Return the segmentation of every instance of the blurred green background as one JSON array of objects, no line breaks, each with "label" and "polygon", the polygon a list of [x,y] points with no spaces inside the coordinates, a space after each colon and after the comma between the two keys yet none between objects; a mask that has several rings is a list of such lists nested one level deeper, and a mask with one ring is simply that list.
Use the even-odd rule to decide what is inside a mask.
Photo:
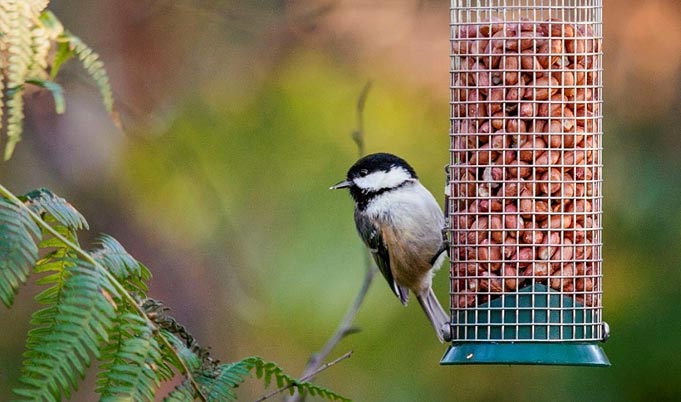
[{"label": "blurred green background", "polygon": [[[357,154],[349,135],[356,126],[355,106],[361,89],[369,79],[373,84],[364,110],[367,152],[390,151],[411,161],[425,185],[441,198],[444,164],[448,162],[449,0],[249,0],[245,1],[173,0],[53,1],[51,7],[69,29],[99,51],[109,72],[126,133],[114,129],[84,72],[71,62],[61,76],[67,99],[67,114],[55,116],[50,94],[36,93],[28,99],[26,133],[13,159],[0,168],[0,181],[17,194],[44,185],[69,200],[89,219],[91,229],[81,240],[86,245],[100,232],[111,234],[152,270],[151,294],[172,306],[175,316],[224,362],[258,354],[279,363],[292,374],[300,373],[308,358],[330,336],[358,290],[364,271],[361,245],[354,228],[350,196],[326,190],[341,178]],[[613,333],[604,347],[613,365],[606,369],[558,367],[441,367],[438,363],[447,346],[437,343],[418,306],[402,307],[378,277],[355,323],[362,331],[343,340],[330,358],[353,349],[354,356],[320,375],[316,381],[358,401],[681,401],[681,308],[677,307],[681,282],[679,237],[681,224],[681,3],[675,0],[605,0],[605,181],[604,316]],[[0,400],[9,400],[17,378],[35,287],[23,287],[14,309],[0,311]],[[92,401],[94,378],[90,374],[73,400]],[[263,394],[260,384],[252,380],[239,391],[245,401]],[[449,290],[445,271],[436,276],[436,292],[443,296]]]}]

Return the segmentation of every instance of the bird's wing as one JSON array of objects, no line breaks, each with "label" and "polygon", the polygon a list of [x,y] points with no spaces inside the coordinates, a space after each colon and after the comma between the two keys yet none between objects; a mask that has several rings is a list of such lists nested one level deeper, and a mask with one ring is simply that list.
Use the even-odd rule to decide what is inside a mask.
[{"label": "bird's wing", "polygon": [[374,222],[365,214],[355,211],[355,221],[358,231],[364,242],[371,252],[373,258],[394,294],[400,299],[402,303],[406,305],[408,298],[408,289],[401,286],[396,283],[391,269],[389,251],[384,240],[382,233]]}]

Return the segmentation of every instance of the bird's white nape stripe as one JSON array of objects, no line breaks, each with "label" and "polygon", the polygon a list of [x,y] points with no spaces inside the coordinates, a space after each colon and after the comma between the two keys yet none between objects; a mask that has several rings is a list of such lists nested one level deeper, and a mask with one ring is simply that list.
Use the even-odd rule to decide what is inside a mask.
[{"label": "bird's white nape stripe", "polygon": [[401,167],[393,167],[388,171],[379,171],[373,172],[363,177],[355,178],[354,182],[360,189],[371,191],[376,191],[387,188],[393,188],[398,186],[404,182],[411,179],[411,176],[408,171]]}]

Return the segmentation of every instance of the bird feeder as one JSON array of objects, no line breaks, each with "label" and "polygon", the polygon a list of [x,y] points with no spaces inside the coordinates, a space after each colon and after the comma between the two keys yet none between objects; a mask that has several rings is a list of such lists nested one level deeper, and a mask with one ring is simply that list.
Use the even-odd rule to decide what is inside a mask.
[{"label": "bird feeder", "polygon": [[446,193],[446,212],[451,261],[451,345],[441,364],[542,364],[606,366],[610,364],[599,343],[608,337],[608,327],[602,319],[602,81],[602,0],[451,0],[451,156]]}]

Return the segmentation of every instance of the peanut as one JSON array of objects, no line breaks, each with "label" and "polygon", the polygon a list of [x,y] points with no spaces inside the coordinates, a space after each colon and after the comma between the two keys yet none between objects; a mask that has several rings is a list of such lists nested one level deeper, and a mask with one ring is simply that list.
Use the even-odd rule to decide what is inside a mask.
[{"label": "peanut", "polygon": [[456,293],[453,298],[455,302],[453,307],[457,309],[461,309],[475,305],[476,301],[476,294],[468,290],[464,290],[464,291]]},{"label": "peanut", "polygon": [[556,232],[550,232],[549,235],[546,235],[543,240],[542,245],[538,247],[537,252],[537,258],[541,260],[549,260],[557,252],[557,248],[560,244],[560,235]]},{"label": "peanut", "polygon": [[520,58],[521,63],[520,64],[521,70],[524,70],[534,72],[541,71],[542,69],[538,59],[535,55],[534,50],[525,50],[520,53],[522,54]]},{"label": "peanut", "polygon": [[560,182],[563,177],[560,170],[556,168],[551,168],[541,175],[539,186],[543,194],[549,195],[554,193],[560,190],[562,186]]},{"label": "peanut", "polygon": [[532,170],[529,163],[521,161],[517,161],[508,166],[509,178],[526,178],[530,175]]},{"label": "peanut", "polygon": [[501,18],[497,17],[491,17],[490,20],[480,25],[479,31],[481,35],[487,37],[496,33],[504,29],[505,24],[503,22]]},{"label": "peanut", "polygon": [[452,154],[458,168],[453,170],[449,193],[458,200],[450,204],[454,209],[452,249],[455,258],[452,303],[456,308],[470,307],[490,300],[490,292],[514,291],[537,280],[556,290],[573,293],[574,300],[593,306],[600,302],[600,296],[594,292],[600,268],[600,148],[601,112],[600,61],[601,43],[589,26],[571,24],[554,17],[541,23],[524,17],[512,23],[495,17],[488,20],[465,24],[455,30],[452,51],[458,59],[452,77]]},{"label": "peanut", "polygon": [[527,125],[525,121],[524,120],[514,119],[508,119],[506,122],[506,126],[505,128],[507,133],[523,133],[527,132]]},{"label": "peanut", "polygon": [[533,102],[521,102],[519,105],[519,111],[518,113],[520,117],[528,118],[533,117],[537,114],[537,104]]},{"label": "peanut", "polygon": [[522,272],[523,277],[524,276],[537,277],[541,278],[549,275],[549,264],[545,262],[533,262],[527,266]]},{"label": "peanut", "polygon": [[558,290],[564,290],[565,286],[572,282],[575,275],[575,271],[574,264],[568,263],[561,267],[555,268],[551,273],[552,278],[549,283],[551,288]]},{"label": "peanut", "polygon": [[517,261],[518,267],[526,267],[530,265],[533,261],[535,257],[534,247],[522,247],[518,249],[517,257]]},{"label": "peanut", "polygon": [[499,71],[493,73],[493,77],[496,73],[496,75],[501,82],[508,86],[514,85],[518,83],[519,71],[519,57],[512,55],[508,55],[501,58],[499,66]]},{"label": "peanut", "polygon": [[518,230],[522,227],[523,223],[522,219],[517,213],[517,207],[513,204],[507,204],[504,209],[504,227],[509,230],[514,231]]},{"label": "peanut", "polygon": [[492,215],[489,219],[490,233],[491,239],[496,243],[502,243],[504,237],[502,217],[499,215]]},{"label": "peanut", "polygon": [[480,244],[487,236],[488,218],[484,216],[479,216],[473,223],[470,227],[470,230],[467,238],[468,244]]},{"label": "peanut", "polygon": [[518,288],[518,284],[519,282],[516,269],[510,264],[505,264],[503,269],[504,283],[505,288],[510,290],[514,290]]},{"label": "peanut", "polygon": [[531,228],[529,229],[523,230],[522,235],[522,239],[523,243],[530,245],[537,244],[542,244],[544,237],[544,232],[540,230]]},{"label": "peanut", "polygon": [[518,153],[518,157],[521,161],[526,162],[531,162],[535,160],[537,156],[541,154],[546,148],[546,143],[542,137],[538,136],[532,136],[534,137],[527,138],[520,146]]},{"label": "peanut", "polygon": [[558,90],[558,81],[553,77],[544,77],[537,78],[537,79],[528,86],[523,96],[524,99],[539,100],[546,100],[555,95]]},{"label": "peanut", "polygon": [[491,244],[488,239],[483,239],[477,249],[477,255],[476,259],[480,267],[486,268],[489,267],[492,271],[496,271],[500,269],[502,258],[502,247],[498,245]]}]

